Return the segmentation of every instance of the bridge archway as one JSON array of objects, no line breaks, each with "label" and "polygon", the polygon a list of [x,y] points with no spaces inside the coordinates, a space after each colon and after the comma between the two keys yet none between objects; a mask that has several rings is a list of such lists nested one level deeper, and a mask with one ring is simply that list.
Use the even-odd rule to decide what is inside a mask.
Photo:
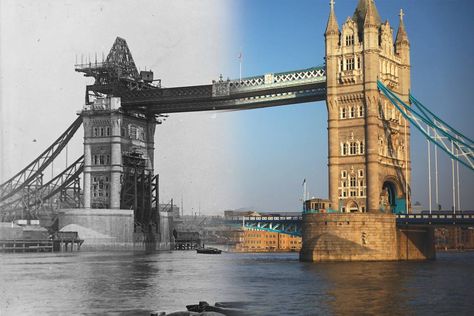
[{"label": "bridge archway", "polygon": [[348,213],[354,213],[359,212],[359,208],[358,204],[354,201],[350,201],[347,205],[347,208],[346,209]]},{"label": "bridge archway", "polygon": [[389,178],[384,181],[382,187],[380,206],[381,210],[386,213],[393,213],[397,214],[404,213],[406,208],[405,203],[404,197],[396,180]]}]

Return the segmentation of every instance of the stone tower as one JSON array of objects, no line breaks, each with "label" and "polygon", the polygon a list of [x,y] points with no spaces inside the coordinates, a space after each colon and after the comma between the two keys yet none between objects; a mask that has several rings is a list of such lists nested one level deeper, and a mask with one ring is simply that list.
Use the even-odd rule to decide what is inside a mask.
[{"label": "stone tower", "polygon": [[410,210],[410,175],[411,171],[410,152],[410,129],[408,124],[394,106],[389,103],[378,91],[377,84],[378,79],[399,95],[402,100],[408,103],[410,86],[410,48],[401,10],[398,32],[394,42],[393,31],[388,21],[382,22],[373,0],[360,0],[353,16],[348,17],[340,30],[335,14],[334,1],[331,1],[330,13],[325,34],[326,52],[329,170],[329,197],[332,209],[344,212],[370,212],[401,213]]},{"label": "stone tower", "polygon": [[[153,174],[153,164],[155,121],[142,115],[126,113],[120,109],[120,98],[107,97],[96,99],[93,103],[86,105],[81,114],[83,118],[84,132],[84,208],[124,209],[146,209],[150,206],[140,204],[150,203],[151,198],[149,193]],[[139,221],[144,214],[135,214],[135,221]]]}]

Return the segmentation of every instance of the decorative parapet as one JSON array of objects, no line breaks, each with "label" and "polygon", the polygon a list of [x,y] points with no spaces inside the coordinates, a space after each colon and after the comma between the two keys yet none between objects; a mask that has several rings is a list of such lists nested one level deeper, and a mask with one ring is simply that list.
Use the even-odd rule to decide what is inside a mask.
[{"label": "decorative parapet", "polygon": [[92,103],[88,104],[85,104],[83,108],[84,111],[103,111],[118,110],[121,106],[121,98],[119,97],[107,97],[105,98],[99,98],[95,99]]},{"label": "decorative parapet", "polygon": [[221,74],[218,82],[214,81],[213,80],[212,89],[212,96],[214,97],[225,96],[229,96],[230,94],[230,80],[223,81],[222,76]]},{"label": "decorative parapet", "polygon": [[270,73],[260,76],[251,77],[233,80],[230,81],[230,92],[237,92],[265,88],[269,86],[289,86],[304,83],[308,83],[324,81],[326,80],[325,67],[315,67],[306,69],[279,73]]},{"label": "decorative parapet", "polygon": [[359,69],[355,69],[353,70],[348,70],[342,71],[338,73],[338,78],[341,84],[350,84],[357,83],[362,81],[362,71]]}]

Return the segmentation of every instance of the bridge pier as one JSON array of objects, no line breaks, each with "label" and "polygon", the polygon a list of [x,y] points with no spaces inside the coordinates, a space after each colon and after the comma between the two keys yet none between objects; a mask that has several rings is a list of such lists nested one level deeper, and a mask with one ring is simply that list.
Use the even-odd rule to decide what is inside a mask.
[{"label": "bridge pier", "polygon": [[340,261],[385,261],[408,260],[423,260],[435,258],[434,235],[433,228],[418,227],[414,228],[398,228],[396,224],[396,216],[392,214],[356,213],[317,213],[303,215],[302,232],[302,247],[299,260],[313,262]]}]

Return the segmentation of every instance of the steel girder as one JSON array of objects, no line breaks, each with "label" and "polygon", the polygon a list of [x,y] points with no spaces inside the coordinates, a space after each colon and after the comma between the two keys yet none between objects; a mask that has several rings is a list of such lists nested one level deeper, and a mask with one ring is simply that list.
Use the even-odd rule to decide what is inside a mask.
[{"label": "steel girder", "polygon": [[79,116],[58,139],[37,158],[14,176],[4,183],[0,185],[0,203],[1,203],[18,193],[32,183],[38,178],[42,176],[42,173],[46,168],[59,154],[82,124],[82,117]]}]

